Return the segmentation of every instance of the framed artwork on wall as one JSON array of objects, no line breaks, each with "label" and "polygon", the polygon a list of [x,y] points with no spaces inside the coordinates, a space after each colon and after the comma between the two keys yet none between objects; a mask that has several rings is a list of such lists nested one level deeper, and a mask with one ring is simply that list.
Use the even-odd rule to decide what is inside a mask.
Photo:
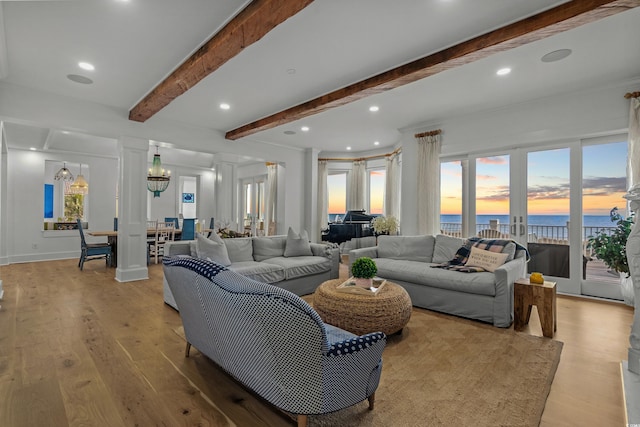
[{"label": "framed artwork on wall", "polygon": [[182,196],[182,202],[185,203],[193,203],[195,202],[195,198],[194,193],[183,193]]}]

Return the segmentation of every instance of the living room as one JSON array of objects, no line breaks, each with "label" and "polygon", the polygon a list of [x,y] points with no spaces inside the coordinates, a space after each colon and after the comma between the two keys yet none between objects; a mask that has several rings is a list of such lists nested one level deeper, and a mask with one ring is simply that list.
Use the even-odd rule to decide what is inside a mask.
[{"label": "living room", "polygon": [[[605,143],[628,135],[629,101],[624,95],[638,90],[640,64],[633,43],[637,38],[638,3],[612,5],[632,9],[514,49],[528,60],[514,64],[506,50],[385,93],[374,94],[337,108],[275,127],[230,142],[224,133],[237,127],[474,36],[566,2],[541,1],[524,9],[515,9],[490,21],[487,16],[508,8],[506,4],[493,4],[467,34],[456,34],[429,49],[394,53],[392,45],[368,54],[373,58],[388,55],[385,63],[370,58],[361,72],[345,69],[323,87],[308,84],[307,67],[323,72],[317,49],[310,60],[285,61],[281,51],[276,62],[282,76],[275,77],[265,70],[262,79],[244,73],[258,69],[245,58],[260,46],[250,46],[236,59],[243,61],[233,69],[222,68],[212,75],[223,98],[234,91],[249,92],[241,105],[252,105],[232,120],[226,111],[218,111],[218,96],[211,102],[204,93],[188,101],[179,98],[144,123],[128,120],[129,110],[218,27],[246,5],[241,1],[229,6],[216,26],[196,16],[206,14],[195,6],[183,20],[194,19],[192,33],[184,22],[185,38],[167,36],[167,31],[154,30],[152,38],[173,48],[152,48],[152,43],[136,45],[127,57],[119,59],[120,74],[115,73],[109,87],[98,63],[96,73],[71,69],[87,49],[79,52],[54,37],[39,34],[56,34],[54,27],[73,27],[66,5],[1,2],[6,48],[0,50],[0,114],[2,129],[0,176],[0,283],[6,299],[16,297],[4,266],[61,262],[61,268],[74,270],[79,248],[77,232],[43,230],[42,189],[52,178],[46,171],[47,162],[68,163],[77,176],[81,164],[90,186],[87,206],[89,230],[110,230],[124,200],[135,200],[135,210],[150,219],[178,215],[181,178],[194,177],[199,181],[198,217],[242,226],[240,180],[266,174],[265,162],[278,163],[277,234],[285,234],[288,228],[319,231],[323,224],[317,213],[317,158],[356,158],[402,151],[400,224],[402,235],[418,234],[418,151],[415,133],[442,129],[441,161],[475,159],[507,152],[567,148],[575,152],[595,141]],[[144,176],[157,147],[165,168],[172,170],[171,186],[157,198],[143,189],[128,195],[117,190],[123,167],[120,148],[130,137],[143,144],[143,159],[136,164]],[[46,39],[67,47],[59,76],[35,78],[22,57],[33,51],[62,55]],[[558,292],[578,296],[582,294],[581,271],[571,271],[571,277],[558,279]],[[258,109],[261,98],[277,98],[265,91],[272,81],[275,90],[297,95]],[[565,60],[543,64],[540,57],[559,48],[572,48],[572,54]],[[104,16],[114,17],[113,26],[136,1],[109,6]],[[170,50],[163,69],[150,70],[144,66],[145,56],[158,57]],[[626,307],[615,305],[612,315],[624,330],[631,319]],[[474,6],[432,1],[435,16],[453,18],[438,8]],[[87,86],[65,78],[65,74],[89,75],[96,83]],[[379,132],[390,110],[407,118],[385,127],[383,135]],[[418,115],[408,107],[415,92],[432,101],[428,104],[417,104]],[[512,64],[512,74],[503,78],[495,76],[496,68]],[[133,39],[143,39],[135,25],[122,31]],[[582,300],[571,301],[559,309],[582,310]],[[273,33],[267,43],[281,44],[286,34]],[[329,10],[304,9],[300,19],[313,12],[333,16]],[[42,29],[28,30],[30,19],[42,20]],[[352,128],[341,128],[342,116],[354,118]],[[151,266],[146,273],[152,282],[161,272]],[[87,266],[91,274],[102,274],[103,265]],[[471,25],[462,10],[456,8],[456,17]],[[625,359],[627,342],[615,357]],[[382,107],[376,114],[367,110],[374,103]],[[581,70],[573,79],[566,75],[576,67]],[[581,52],[578,41],[594,50]],[[561,322],[558,329],[568,331],[571,325]],[[611,65],[603,71],[591,62]],[[39,54],[45,62],[58,63],[44,54]],[[245,83],[244,76],[255,85],[243,90]],[[71,283],[84,276],[65,276]],[[351,63],[337,58],[328,63]],[[297,28],[304,23],[286,21]],[[109,39],[107,28],[99,36]],[[3,311],[12,303],[2,301]],[[131,94],[114,101],[128,90]],[[582,213],[572,209],[574,218]],[[334,36],[340,35],[337,22]],[[166,26],[173,21],[164,16]]]}]

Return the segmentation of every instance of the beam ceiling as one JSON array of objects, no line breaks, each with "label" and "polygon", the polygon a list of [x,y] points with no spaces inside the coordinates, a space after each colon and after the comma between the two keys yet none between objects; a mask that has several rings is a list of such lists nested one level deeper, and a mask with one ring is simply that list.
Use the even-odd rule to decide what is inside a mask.
[{"label": "beam ceiling", "polygon": [[292,107],[227,132],[226,138],[232,140],[241,138],[335,108],[363,98],[408,84],[449,69],[470,63],[504,51],[519,47],[636,7],[640,6],[640,0],[574,0],[527,18],[398,67]]},{"label": "beam ceiling", "polygon": [[144,122],[171,102],[239,53],[248,46],[256,42],[274,28],[309,5],[314,0],[254,0],[235,17],[138,103],[129,113],[129,120]]}]

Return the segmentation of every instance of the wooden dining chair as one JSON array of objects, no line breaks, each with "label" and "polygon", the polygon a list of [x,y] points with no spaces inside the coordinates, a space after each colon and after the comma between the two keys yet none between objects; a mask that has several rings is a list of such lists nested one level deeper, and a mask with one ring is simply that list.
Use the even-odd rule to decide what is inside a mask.
[{"label": "wooden dining chair", "polygon": [[78,266],[82,272],[84,264],[87,261],[105,258],[107,266],[111,266],[112,250],[110,243],[86,243],[81,221],[79,218],[77,222],[79,232],[81,240],[81,252]]},{"label": "wooden dining chair", "polygon": [[155,264],[158,264],[158,260],[160,256],[163,256],[165,243],[169,241],[174,241],[175,235],[175,226],[174,222],[157,222],[156,225],[154,239],[149,244],[149,251],[148,249],[149,258],[153,257]]}]

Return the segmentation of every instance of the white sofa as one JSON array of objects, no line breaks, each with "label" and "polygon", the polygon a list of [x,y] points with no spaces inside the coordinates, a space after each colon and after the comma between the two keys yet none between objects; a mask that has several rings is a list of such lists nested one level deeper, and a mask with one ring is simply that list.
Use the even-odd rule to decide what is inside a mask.
[{"label": "white sofa", "polygon": [[513,320],[513,295],[514,281],[524,276],[527,257],[526,250],[517,249],[515,243],[511,243],[504,249],[511,254],[506,262],[493,272],[484,272],[468,273],[432,267],[434,265],[444,263],[453,259],[457,250],[464,244],[465,240],[444,235],[424,236],[379,236],[377,246],[352,250],[349,254],[350,265],[358,258],[366,256],[374,259],[378,268],[378,276],[385,278],[403,286],[409,294],[414,306],[420,307],[490,323],[497,327],[509,327]]},{"label": "white sofa", "polygon": [[[272,284],[292,292],[297,295],[304,295],[313,293],[320,284],[327,280],[339,278],[340,250],[332,245],[309,243],[311,255],[293,256],[287,252],[287,235],[277,236],[222,239],[228,255],[230,263],[227,268],[252,279],[265,283]],[[167,242],[164,251],[164,256],[171,256],[184,255],[197,257],[197,240],[183,241]],[[170,289],[165,278],[164,283],[164,301],[173,308],[178,309]]]}]

